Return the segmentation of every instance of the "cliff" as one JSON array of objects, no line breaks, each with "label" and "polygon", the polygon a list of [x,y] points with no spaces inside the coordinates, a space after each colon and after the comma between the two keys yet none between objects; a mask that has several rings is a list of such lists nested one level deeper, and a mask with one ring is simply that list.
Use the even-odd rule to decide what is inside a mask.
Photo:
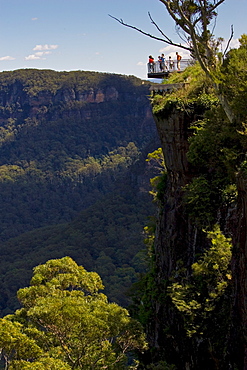
[{"label": "cliff", "polygon": [[[238,122],[229,123],[215,97],[210,86],[199,74],[193,82],[193,74],[197,70],[188,71],[185,78],[192,72],[192,84],[179,90],[160,95],[154,92],[152,101],[154,118],[160,139],[166,165],[165,186],[159,188],[158,210],[152,259],[152,266],[146,281],[146,292],[141,298],[149,313],[146,317],[142,314],[141,318],[146,325],[151,351],[144,361],[174,366],[179,370],[206,369],[223,369],[230,368],[245,369],[246,295],[246,200],[246,170],[239,171],[242,159],[242,153],[246,151],[245,142],[239,131]],[[231,243],[233,247],[231,260]],[[179,76],[180,82],[183,77]]]},{"label": "cliff", "polygon": [[[178,369],[191,369],[191,350],[197,351],[187,336],[181,317],[175,308],[170,299],[165,293],[175,274],[179,275],[179,270],[182,266],[186,271],[188,277],[191,272],[191,266],[195,261],[197,255],[202,253],[203,249],[208,245],[204,234],[191,219],[186,209],[184,200],[185,186],[191,182],[195,169],[189,164],[187,156],[189,145],[188,139],[192,135],[191,124],[199,117],[195,110],[191,114],[174,109],[168,113],[161,111],[154,116],[161,143],[166,165],[167,175],[166,186],[162,203],[159,207],[159,213],[157,218],[156,235],[154,247],[154,263],[155,269],[154,284],[159,293],[154,301],[151,324],[149,331],[151,346],[156,349],[153,361],[164,358],[170,363],[175,363]],[[206,363],[204,358],[204,365],[200,362],[195,365],[205,369],[210,365],[210,361]],[[195,362],[195,355],[193,361]]]}]

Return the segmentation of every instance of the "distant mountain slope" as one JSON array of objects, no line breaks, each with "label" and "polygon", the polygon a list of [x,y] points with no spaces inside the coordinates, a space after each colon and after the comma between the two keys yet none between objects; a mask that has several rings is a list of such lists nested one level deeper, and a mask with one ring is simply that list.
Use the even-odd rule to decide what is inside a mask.
[{"label": "distant mountain slope", "polygon": [[126,306],[129,302],[126,293],[132,283],[136,281],[138,274],[145,272],[147,267],[145,246],[143,242],[144,237],[143,228],[149,221],[149,217],[155,212],[148,190],[149,178],[154,176],[158,171],[145,161],[144,154],[127,172],[111,193],[104,195],[92,205],[83,211],[71,222],[52,226],[48,226],[25,233],[0,245],[0,311],[2,315],[12,311],[18,307],[18,303],[16,299],[16,291],[21,287],[27,286],[31,277],[33,267],[52,258],[59,258],[69,255],[78,263],[82,265],[87,269],[98,272],[102,278],[106,287],[105,292],[110,300]]},{"label": "distant mountain slope", "polygon": [[137,159],[140,152],[155,134],[155,128],[148,99],[149,85],[134,77],[92,72],[58,72],[47,70],[16,70],[18,71],[0,73],[0,240],[5,240],[38,227],[70,221],[83,209],[94,203],[102,195],[112,190],[118,174],[122,173]]},{"label": "distant mountain slope", "polygon": [[28,284],[33,266],[51,259],[68,255],[88,269],[97,271],[101,275],[106,286],[106,292],[110,298],[124,305],[128,305],[128,300],[124,294],[131,284],[146,267],[141,251],[144,247],[143,240],[143,227],[154,210],[148,193],[149,187],[149,178],[153,176],[153,170],[145,161],[146,153],[157,148],[158,140],[149,102],[149,84],[134,77],[80,71],[76,72],[60,72],[37,70],[20,70],[0,73],[0,282],[0,308],[3,314],[17,308],[16,290]]}]

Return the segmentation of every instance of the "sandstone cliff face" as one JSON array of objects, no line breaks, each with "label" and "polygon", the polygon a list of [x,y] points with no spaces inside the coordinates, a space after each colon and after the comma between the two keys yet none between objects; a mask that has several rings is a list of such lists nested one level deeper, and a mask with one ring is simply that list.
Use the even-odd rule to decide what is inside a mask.
[{"label": "sandstone cliff face", "polygon": [[151,109],[148,100],[148,86],[144,87],[143,93],[139,94],[134,91],[129,92],[128,90],[120,89],[110,85],[103,88],[89,88],[83,91],[77,89],[77,87],[71,88],[60,88],[54,93],[48,90],[40,91],[34,95],[28,94],[24,85],[19,81],[15,81],[14,83],[0,88],[0,123],[4,124],[8,119],[21,120],[28,118],[33,118],[50,120],[54,120],[66,117],[70,117],[76,111],[78,115],[81,119],[89,119],[101,116],[102,105],[116,102],[125,104],[128,100],[136,103],[136,111],[131,113],[132,116],[144,119],[140,127],[141,132],[150,130],[150,126],[154,129]]},{"label": "sandstone cliff face", "polygon": [[[190,270],[190,267],[194,261],[195,255],[198,251],[199,240],[202,236],[191,222],[185,210],[183,200],[184,186],[190,182],[193,171],[189,164],[186,156],[188,149],[188,138],[191,133],[189,129],[189,124],[193,121],[193,117],[186,114],[186,112],[179,112],[175,110],[168,115],[160,114],[154,116],[161,143],[167,169],[167,182],[164,197],[164,205],[160,207],[157,224],[154,256],[155,260],[155,277],[157,289],[164,292],[166,291],[167,284],[176,270],[181,264]],[[188,348],[189,344],[186,340],[186,336],[184,330],[179,328],[179,318],[167,296],[164,302],[159,299],[154,302],[152,326],[149,333],[152,345],[156,348],[159,357],[160,352],[164,352],[166,358],[170,363],[174,363],[176,358],[176,365],[180,366],[179,369],[190,369],[190,361]]]},{"label": "sandstone cliff face", "polygon": [[[183,209],[182,198],[184,186],[190,181],[191,175],[186,155],[188,148],[188,140],[189,132],[188,127],[189,121],[185,114],[181,114],[174,112],[166,118],[155,117],[155,119],[164,155],[168,174],[167,181],[164,206],[161,210],[161,217],[159,217],[159,223],[157,232],[156,253],[158,257],[156,264],[162,273],[163,277],[168,278],[175,269],[177,260],[181,258],[186,261],[186,265],[191,261],[185,260],[191,257],[191,251],[185,246],[189,243],[185,239],[191,237],[190,226],[187,218]],[[191,247],[195,243],[190,243]]]},{"label": "sandstone cliff face", "polygon": [[[156,296],[153,300],[152,310],[152,316],[148,330],[149,340],[154,350],[152,361],[165,359],[168,363],[175,364],[179,370],[216,369],[247,369],[246,331],[247,325],[247,275],[246,271],[247,261],[247,244],[246,240],[247,220],[247,195],[246,191],[247,185],[246,174],[241,172],[237,175],[238,202],[230,205],[225,204],[217,210],[215,217],[225,234],[232,237],[233,249],[232,267],[233,283],[226,294],[225,307],[219,307],[215,315],[224,317],[221,311],[227,308],[230,316],[224,318],[225,322],[219,321],[214,331],[225,330],[225,341],[222,353],[214,355],[210,348],[211,343],[207,343],[208,338],[190,340],[185,332],[183,318],[176,309],[167,293],[167,288],[173,278],[178,276],[181,265],[190,277],[192,264],[196,261],[196,257],[209,247],[206,235],[188,216],[183,198],[185,186],[190,183],[197,170],[188,163],[187,156],[189,146],[188,139],[192,133],[189,127],[196,117],[191,113],[174,109],[173,111],[159,111],[154,116],[164,155],[167,168],[167,182],[163,202],[159,208],[154,249],[154,259]],[[216,345],[220,339],[215,337]]]}]

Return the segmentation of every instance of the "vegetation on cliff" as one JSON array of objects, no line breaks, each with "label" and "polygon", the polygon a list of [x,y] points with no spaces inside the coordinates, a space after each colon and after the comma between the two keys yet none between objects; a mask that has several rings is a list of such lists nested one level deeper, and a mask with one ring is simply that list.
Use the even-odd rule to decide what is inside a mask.
[{"label": "vegetation on cliff", "polygon": [[[234,114],[235,120],[229,120],[215,91],[213,83],[201,71],[201,67],[197,64],[188,68],[185,72],[173,74],[167,83],[184,82],[186,87],[165,95],[154,94],[152,101],[154,115],[162,142],[164,157],[168,158],[166,180],[166,184],[159,195],[159,214],[156,231],[156,239],[149,238],[153,243],[152,268],[140,285],[145,294],[134,294],[135,302],[141,301],[146,307],[148,315],[143,314],[145,310],[140,305],[139,312],[140,318],[146,326],[150,343],[154,345],[150,355],[151,361],[164,360],[180,369],[187,367],[191,369],[224,369],[231,365],[240,370],[244,368],[245,330],[243,326],[245,318],[244,309],[237,317],[235,302],[241,301],[244,296],[245,281],[242,285],[242,290],[236,291],[236,283],[243,272],[236,268],[239,250],[244,246],[244,237],[239,243],[239,236],[242,232],[246,233],[246,224],[239,229],[237,211],[241,200],[245,196],[239,185],[239,177],[244,176],[246,148],[246,110],[242,104],[241,96],[246,93],[247,79],[245,68],[247,61],[246,35],[240,38],[240,47],[229,52],[226,56],[219,73],[220,87],[229,102],[229,107]],[[178,150],[186,152],[186,158]],[[236,338],[238,338],[238,348],[236,348]],[[234,253],[231,261],[231,248]],[[238,324],[234,326],[236,316]],[[175,143],[171,149],[172,139]],[[210,236],[211,240],[207,239],[206,235]]]}]

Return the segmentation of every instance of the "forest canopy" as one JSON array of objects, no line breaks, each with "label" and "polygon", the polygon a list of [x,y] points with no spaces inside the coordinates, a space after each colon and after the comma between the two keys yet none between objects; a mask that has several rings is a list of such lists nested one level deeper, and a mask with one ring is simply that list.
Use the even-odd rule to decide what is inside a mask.
[{"label": "forest canopy", "polygon": [[108,303],[106,296],[100,292],[104,287],[98,274],[94,272],[87,272],[82,266],[78,266],[69,256],[61,259],[47,261],[44,265],[40,265],[35,268],[29,287],[18,290],[18,297],[23,307],[12,315],[7,316],[0,320],[0,337],[1,355],[5,362],[5,368],[10,370],[19,369],[62,369],[66,370],[73,369],[126,369],[126,355],[133,350],[144,350],[146,346],[145,337],[140,324],[129,316],[128,311],[114,303]]}]

